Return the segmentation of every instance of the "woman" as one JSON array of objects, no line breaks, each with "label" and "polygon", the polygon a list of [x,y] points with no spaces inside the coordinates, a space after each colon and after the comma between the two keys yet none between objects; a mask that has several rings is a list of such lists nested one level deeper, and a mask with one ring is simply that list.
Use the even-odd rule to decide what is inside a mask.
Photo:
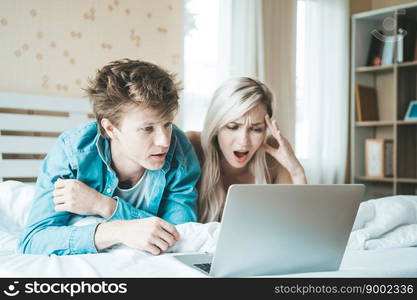
[{"label": "woman", "polygon": [[[276,121],[271,121],[273,96],[271,92],[265,84],[250,78],[242,77],[228,80],[216,90],[209,107],[202,132],[186,132],[195,149],[203,168],[201,179],[199,185],[199,221],[204,223],[214,221],[221,221],[221,217],[228,187],[232,184],[246,184],[250,183],[263,184],[269,183],[288,184],[306,184],[306,177],[303,167],[295,156],[294,152],[286,138],[282,136]],[[267,136],[267,129],[271,135]]]}]

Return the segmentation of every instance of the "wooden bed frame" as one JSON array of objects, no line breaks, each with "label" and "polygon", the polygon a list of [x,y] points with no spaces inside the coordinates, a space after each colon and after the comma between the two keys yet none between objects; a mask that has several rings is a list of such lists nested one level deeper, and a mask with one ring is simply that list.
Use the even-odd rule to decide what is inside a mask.
[{"label": "wooden bed frame", "polygon": [[35,182],[41,162],[59,135],[64,131],[81,123],[94,119],[92,112],[91,106],[88,99],[25,94],[6,92],[0,92],[0,181],[11,180],[16,180],[24,182]]}]

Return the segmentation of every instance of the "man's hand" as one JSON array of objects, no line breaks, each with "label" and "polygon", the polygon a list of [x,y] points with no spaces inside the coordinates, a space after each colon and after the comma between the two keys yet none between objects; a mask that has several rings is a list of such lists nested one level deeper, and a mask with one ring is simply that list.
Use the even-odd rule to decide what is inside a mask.
[{"label": "man's hand", "polygon": [[58,179],[54,185],[55,188],[53,193],[55,206],[55,211],[66,211],[81,215],[99,215],[104,218],[108,218],[113,214],[116,204],[116,200],[101,194],[80,181],[75,179]]},{"label": "man's hand", "polygon": [[95,245],[98,250],[109,247],[117,243],[121,243],[133,249],[144,250],[156,255],[157,255],[166,250],[179,240],[179,234],[175,226],[158,217],[149,217],[149,218],[129,220],[125,220],[102,223],[98,225],[95,236]]}]

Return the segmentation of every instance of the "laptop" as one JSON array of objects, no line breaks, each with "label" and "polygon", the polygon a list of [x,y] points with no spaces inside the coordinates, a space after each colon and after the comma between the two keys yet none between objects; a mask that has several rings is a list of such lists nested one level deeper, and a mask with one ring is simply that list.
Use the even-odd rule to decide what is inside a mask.
[{"label": "laptop", "polygon": [[261,185],[249,184],[237,184],[229,186],[215,253],[180,254],[173,257],[184,263],[204,273],[214,277],[232,277],[278,275],[310,272],[333,271],[339,269],[358,209],[364,194],[364,184],[358,184],[314,185],[270,184]]}]

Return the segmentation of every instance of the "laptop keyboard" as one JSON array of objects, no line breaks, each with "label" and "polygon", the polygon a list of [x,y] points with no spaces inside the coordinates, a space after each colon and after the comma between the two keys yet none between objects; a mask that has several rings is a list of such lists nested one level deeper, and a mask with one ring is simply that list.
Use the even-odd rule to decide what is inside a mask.
[{"label": "laptop keyboard", "polygon": [[200,264],[195,264],[193,265],[208,273],[210,272],[211,264],[212,263],[204,263]]}]

